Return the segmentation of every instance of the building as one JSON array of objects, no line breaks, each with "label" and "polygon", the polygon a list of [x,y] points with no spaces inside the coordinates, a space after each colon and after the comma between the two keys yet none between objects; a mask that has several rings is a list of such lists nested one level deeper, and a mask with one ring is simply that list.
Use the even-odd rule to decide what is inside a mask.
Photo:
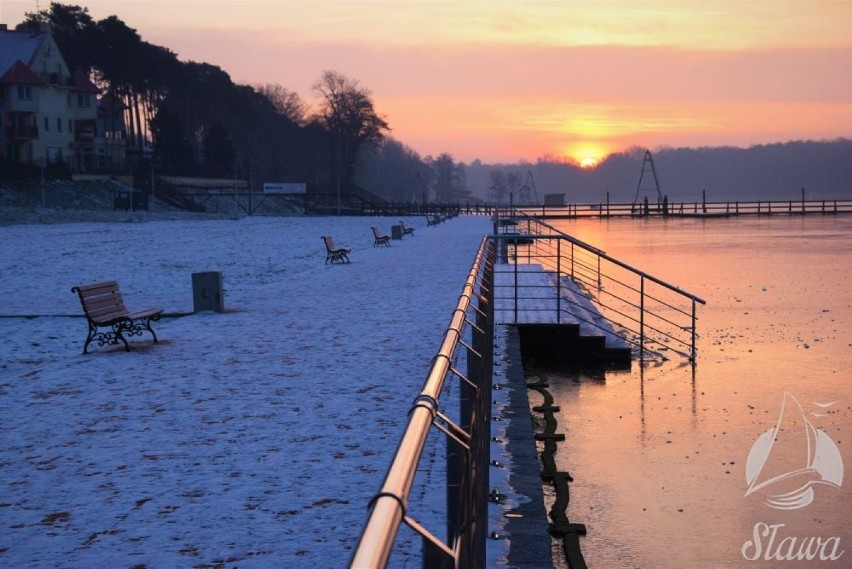
[{"label": "building", "polygon": [[83,72],[71,73],[47,26],[37,31],[10,31],[0,24],[0,160],[35,165],[64,161],[76,172],[123,168],[125,136],[123,106],[110,98],[102,106],[98,98],[100,91]]}]

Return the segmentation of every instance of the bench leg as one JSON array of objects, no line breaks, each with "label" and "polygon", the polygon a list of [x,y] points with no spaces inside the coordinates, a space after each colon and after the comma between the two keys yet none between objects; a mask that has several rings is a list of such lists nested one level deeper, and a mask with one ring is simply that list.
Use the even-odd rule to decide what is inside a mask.
[{"label": "bench leg", "polygon": [[159,320],[159,315],[153,315],[155,316],[121,323],[120,326],[121,330],[119,332],[121,339],[127,347],[127,343],[124,337],[125,335],[132,336],[140,336],[146,331],[151,334],[154,343],[158,343],[157,337],[151,325],[152,320],[153,321]]},{"label": "bench leg", "polygon": [[97,328],[95,325],[90,322],[88,325],[88,330],[86,339],[84,343],[83,354],[86,356],[88,347],[94,338]]},{"label": "bench leg", "polygon": [[123,330],[130,330],[130,324],[122,322],[113,325],[113,329],[115,334],[115,340],[109,343],[117,343],[116,339],[124,343],[126,353],[129,352],[129,345],[125,337],[124,338]]},{"label": "bench leg", "polygon": [[103,326],[110,329],[99,333],[97,324],[90,322],[88,324],[88,331],[83,350],[84,355],[88,353],[88,347],[92,342],[96,341],[99,346],[119,344],[119,341],[123,343],[126,351],[129,351],[129,346],[124,336],[123,331],[129,329],[127,323],[121,322],[108,326]]}]

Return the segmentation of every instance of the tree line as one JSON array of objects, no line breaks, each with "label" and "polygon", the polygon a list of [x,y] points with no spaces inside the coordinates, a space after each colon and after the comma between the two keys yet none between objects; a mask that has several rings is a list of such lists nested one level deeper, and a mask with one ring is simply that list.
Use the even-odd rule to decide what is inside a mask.
[{"label": "tree line", "polygon": [[323,71],[312,89],[318,100],[312,108],[297,93],[277,83],[250,86],[235,84],[223,69],[206,63],[179,60],[170,49],[144,41],[136,31],[114,15],[97,21],[90,16],[87,8],[53,2],[48,9],[28,13],[17,29],[36,29],[47,23],[71,71],[84,71],[106,96],[124,106],[128,155],[134,158],[136,173],[143,176],[154,167],[159,174],[246,179],[256,188],[265,181],[306,183],[309,192],[323,193],[367,191],[390,201],[457,201],[467,195],[464,184],[464,165],[447,153],[425,157],[390,136],[391,127],[376,109],[370,91],[355,80],[335,71]]},{"label": "tree line", "polygon": [[[743,201],[763,199],[781,200],[800,199],[804,188],[807,199],[852,199],[852,139],[840,138],[835,140],[801,141],[756,145],[746,148],[729,147],[663,148],[653,150],[653,158],[662,193],[673,202],[695,202],[706,196],[708,201]],[[644,164],[645,148],[633,147],[610,155],[594,168],[581,168],[577,163],[547,155],[535,161],[512,164],[485,164],[476,159],[465,166],[467,186],[475,195],[490,203],[507,205],[512,198],[517,205],[524,188],[531,190],[531,199],[541,203],[545,194],[562,193],[568,203],[629,203],[635,201]]]}]

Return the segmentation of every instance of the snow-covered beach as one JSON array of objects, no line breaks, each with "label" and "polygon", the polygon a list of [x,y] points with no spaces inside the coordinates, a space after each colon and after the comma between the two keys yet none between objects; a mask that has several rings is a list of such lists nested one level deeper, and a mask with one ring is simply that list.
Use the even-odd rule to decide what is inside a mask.
[{"label": "snow-covered beach", "polygon": [[[336,567],[345,565],[364,522],[367,502],[377,491],[405,424],[407,411],[428,370],[481,239],[491,228],[487,217],[461,217],[427,229],[424,218],[405,218],[416,234],[374,249],[371,224],[390,234],[391,218],[253,218],[207,221],[90,222],[0,226],[0,293],[4,299],[0,329],[3,348],[0,408],[3,442],[0,458],[0,562],[7,566],[295,566]],[[135,340],[128,354],[120,347],[98,348],[81,355],[86,326],[73,285],[117,279],[130,310],[161,306],[168,315],[154,326],[161,341],[155,346],[147,335]],[[224,276],[225,313],[192,313],[191,273],[220,270]],[[352,246],[351,264],[324,265],[323,234],[331,234],[339,246]]]}]

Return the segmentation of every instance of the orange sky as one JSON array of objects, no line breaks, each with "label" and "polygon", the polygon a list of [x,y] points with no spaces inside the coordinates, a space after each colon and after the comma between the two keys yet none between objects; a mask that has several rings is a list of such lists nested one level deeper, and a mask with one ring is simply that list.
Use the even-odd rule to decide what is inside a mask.
[{"label": "orange sky", "polygon": [[[310,87],[325,69],[337,70],[371,90],[378,111],[386,117],[394,137],[426,156],[448,151],[458,160],[508,161],[533,160],[544,155],[594,160],[627,147],[750,145],[800,139],[852,138],[852,0],[630,0],[556,0],[537,2],[474,0],[388,1],[188,0],[67,1],[87,7],[95,20],[114,14],[139,31],[144,40],[171,48],[183,60],[202,61],[220,66],[238,83],[278,83],[298,92],[309,103],[315,99]],[[35,1],[4,0],[0,6],[0,21],[14,26],[36,5]]]}]

